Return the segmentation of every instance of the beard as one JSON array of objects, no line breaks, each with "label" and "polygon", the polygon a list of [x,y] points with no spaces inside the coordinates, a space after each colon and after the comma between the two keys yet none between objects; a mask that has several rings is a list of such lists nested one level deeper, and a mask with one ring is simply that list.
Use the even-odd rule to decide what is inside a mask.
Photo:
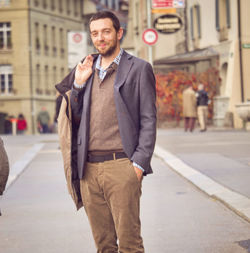
[{"label": "beard", "polygon": [[[117,40],[115,40],[108,48],[104,50],[98,49],[98,48],[96,45],[95,47],[97,50],[101,55],[101,56],[106,57],[111,56],[115,51],[117,47]],[[102,43],[104,42],[99,42]]]}]

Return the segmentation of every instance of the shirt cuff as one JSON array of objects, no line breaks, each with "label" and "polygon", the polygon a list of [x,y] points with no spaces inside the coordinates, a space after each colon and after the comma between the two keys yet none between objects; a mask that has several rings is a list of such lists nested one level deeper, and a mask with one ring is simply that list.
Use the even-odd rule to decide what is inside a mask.
[{"label": "shirt cuff", "polygon": [[77,89],[81,89],[85,87],[86,83],[86,82],[80,85],[76,83],[75,79],[74,82],[73,87]]},{"label": "shirt cuff", "polygon": [[133,162],[133,166],[137,167],[138,168],[144,172],[144,169],[139,165],[137,163]]}]

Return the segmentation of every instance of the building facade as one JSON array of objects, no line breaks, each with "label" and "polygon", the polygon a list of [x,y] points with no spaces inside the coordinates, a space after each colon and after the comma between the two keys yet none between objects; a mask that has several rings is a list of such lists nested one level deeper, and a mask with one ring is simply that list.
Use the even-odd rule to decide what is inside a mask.
[{"label": "building facade", "polygon": [[[41,110],[47,110],[50,116],[50,125],[53,125],[55,113],[55,107],[56,91],[54,87],[56,83],[63,79],[72,67],[70,55],[79,53],[81,59],[87,55],[95,51],[92,45],[90,38],[87,34],[89,17],[98,10],[107,9],[115,12],[119,17],[123,26],[126,28],[128,8],[128,1],[114,0],[103,1],[85,0],[0,0],[0,78],[1,82],[0,93],[0,134],[4,132],[4,122],[7,116],[11,116],[11,118],[17,118],[18,114],[23,114],[27,121],[28,127],[27,133],[38,133],[37,116]],[[69,35],[76,31],[77,40],[81,31],[85,32],[86,50],[79,50],[71,53]]]},{"label": "building facade", "polygon": [[40,111],[46,109],[50,115],[50,124],[53,124],[55,112],[55,103],[56,93],[54,85],[64,77],[68,71],[67,34],[70,31],[78,31],[82,30],[82,3],[80,0],[70,1],[62,0],[58,1],[38,0],[14,0],[10,1],[0,1],[0,64],[1,85],[0,98],[0,113],[10,115],[16,118],[21,112],[26,119],[28,124],[28,133],[33,133],[37,132],[37,116]]},{"label": "building facade", "polygon": [[214,125],[221,126],[229,124],[237,128],[241,128],[243,123],[236,111],[236,105],[250,100],[250,76],[247,70],[249,65],[250,48],[250,32],[246,25],[250,22],[250,16],[247,14],[250,10],[250,2],[246,0],[216,0],[212,1],[200,0],[187,0],[188,25],[189,29],[188,46],[189,51],[195,51],[200,49],[209,48],[218,54],[218,61],[217,66],[220,78],[218,95],[214,99]]},{"label": "building facade", "polygon": [[[147,3],[151,4],[159,1],[148,1],[136,0],[130,2],[130,11],[132,27],[134,51],[137,56],[148,59],[148,47],[152,48],[155,73],[160,73],[160,79],[164,75],[167,77],[160,80],[168,86],[164,88],[166,93],[163,97],[169,97],[178,92],[178,86],[181,90],[187,84],[192,83],[194,87],[197,87],[198,83],[203,81],[211,94],[210,117],[210,122],[217,126],[232,126],[236,128],[242,128],[243,122],[236,112],[236,105],[240,103],[246,103],[250,97],[250,78],[248,69],[250,57],[250,30],[246,27],[250,20],[248,13],[250,10],[250,1],[246,0],[184,0],[185,4],[184,8],[172,9],[150,9],[151,13],[150,27],[154,27],[153,25],[156,19],[163,15],[173,13],[182,20],[182,27],[177,32],[170,34],[163,34],[158,32],[158,40],[153,46],[149,46],[142,42],[142,34],[145,29],[149,28],[147,20]],[[177,102],[164,98],[166,105],[170,107]],[[176,99],[179,100],[179,107],[181,107],[181,91]],[[181,118],[181,112],[176,116]],[[173,84],[174,87],[169,87]]]}]

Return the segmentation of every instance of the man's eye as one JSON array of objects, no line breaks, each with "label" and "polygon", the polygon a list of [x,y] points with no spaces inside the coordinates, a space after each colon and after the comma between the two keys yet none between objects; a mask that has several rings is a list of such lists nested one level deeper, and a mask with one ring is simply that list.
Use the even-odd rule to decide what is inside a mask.
[{"label": "man's eye", "polygon": [[103,32],[104,35],[107,35],[111,32],[108,30]]},{"label": "man's eye", "polygon": [[92,37],[96,37],[97,35],[97,33],[92,33],[91,35]]}]

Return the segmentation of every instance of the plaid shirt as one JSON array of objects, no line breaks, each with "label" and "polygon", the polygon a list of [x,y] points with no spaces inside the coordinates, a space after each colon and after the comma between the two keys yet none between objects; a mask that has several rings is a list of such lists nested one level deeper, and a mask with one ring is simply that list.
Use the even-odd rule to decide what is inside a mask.
[{"label": "plaid shirt", "polygon": [[[105,77],[107,72],[108,67],[107,69],[103,69],[100,64],[101,62],[101,55],[99,55],[97,59],[96,65],[96,69],[100,70],[99,71],[99,77],[102,81]],[[113,63],[117,63],[115,64],[119,65],[122,54],[124,50],[122,49],[121,48],[119,53],[110,65]]]}]

